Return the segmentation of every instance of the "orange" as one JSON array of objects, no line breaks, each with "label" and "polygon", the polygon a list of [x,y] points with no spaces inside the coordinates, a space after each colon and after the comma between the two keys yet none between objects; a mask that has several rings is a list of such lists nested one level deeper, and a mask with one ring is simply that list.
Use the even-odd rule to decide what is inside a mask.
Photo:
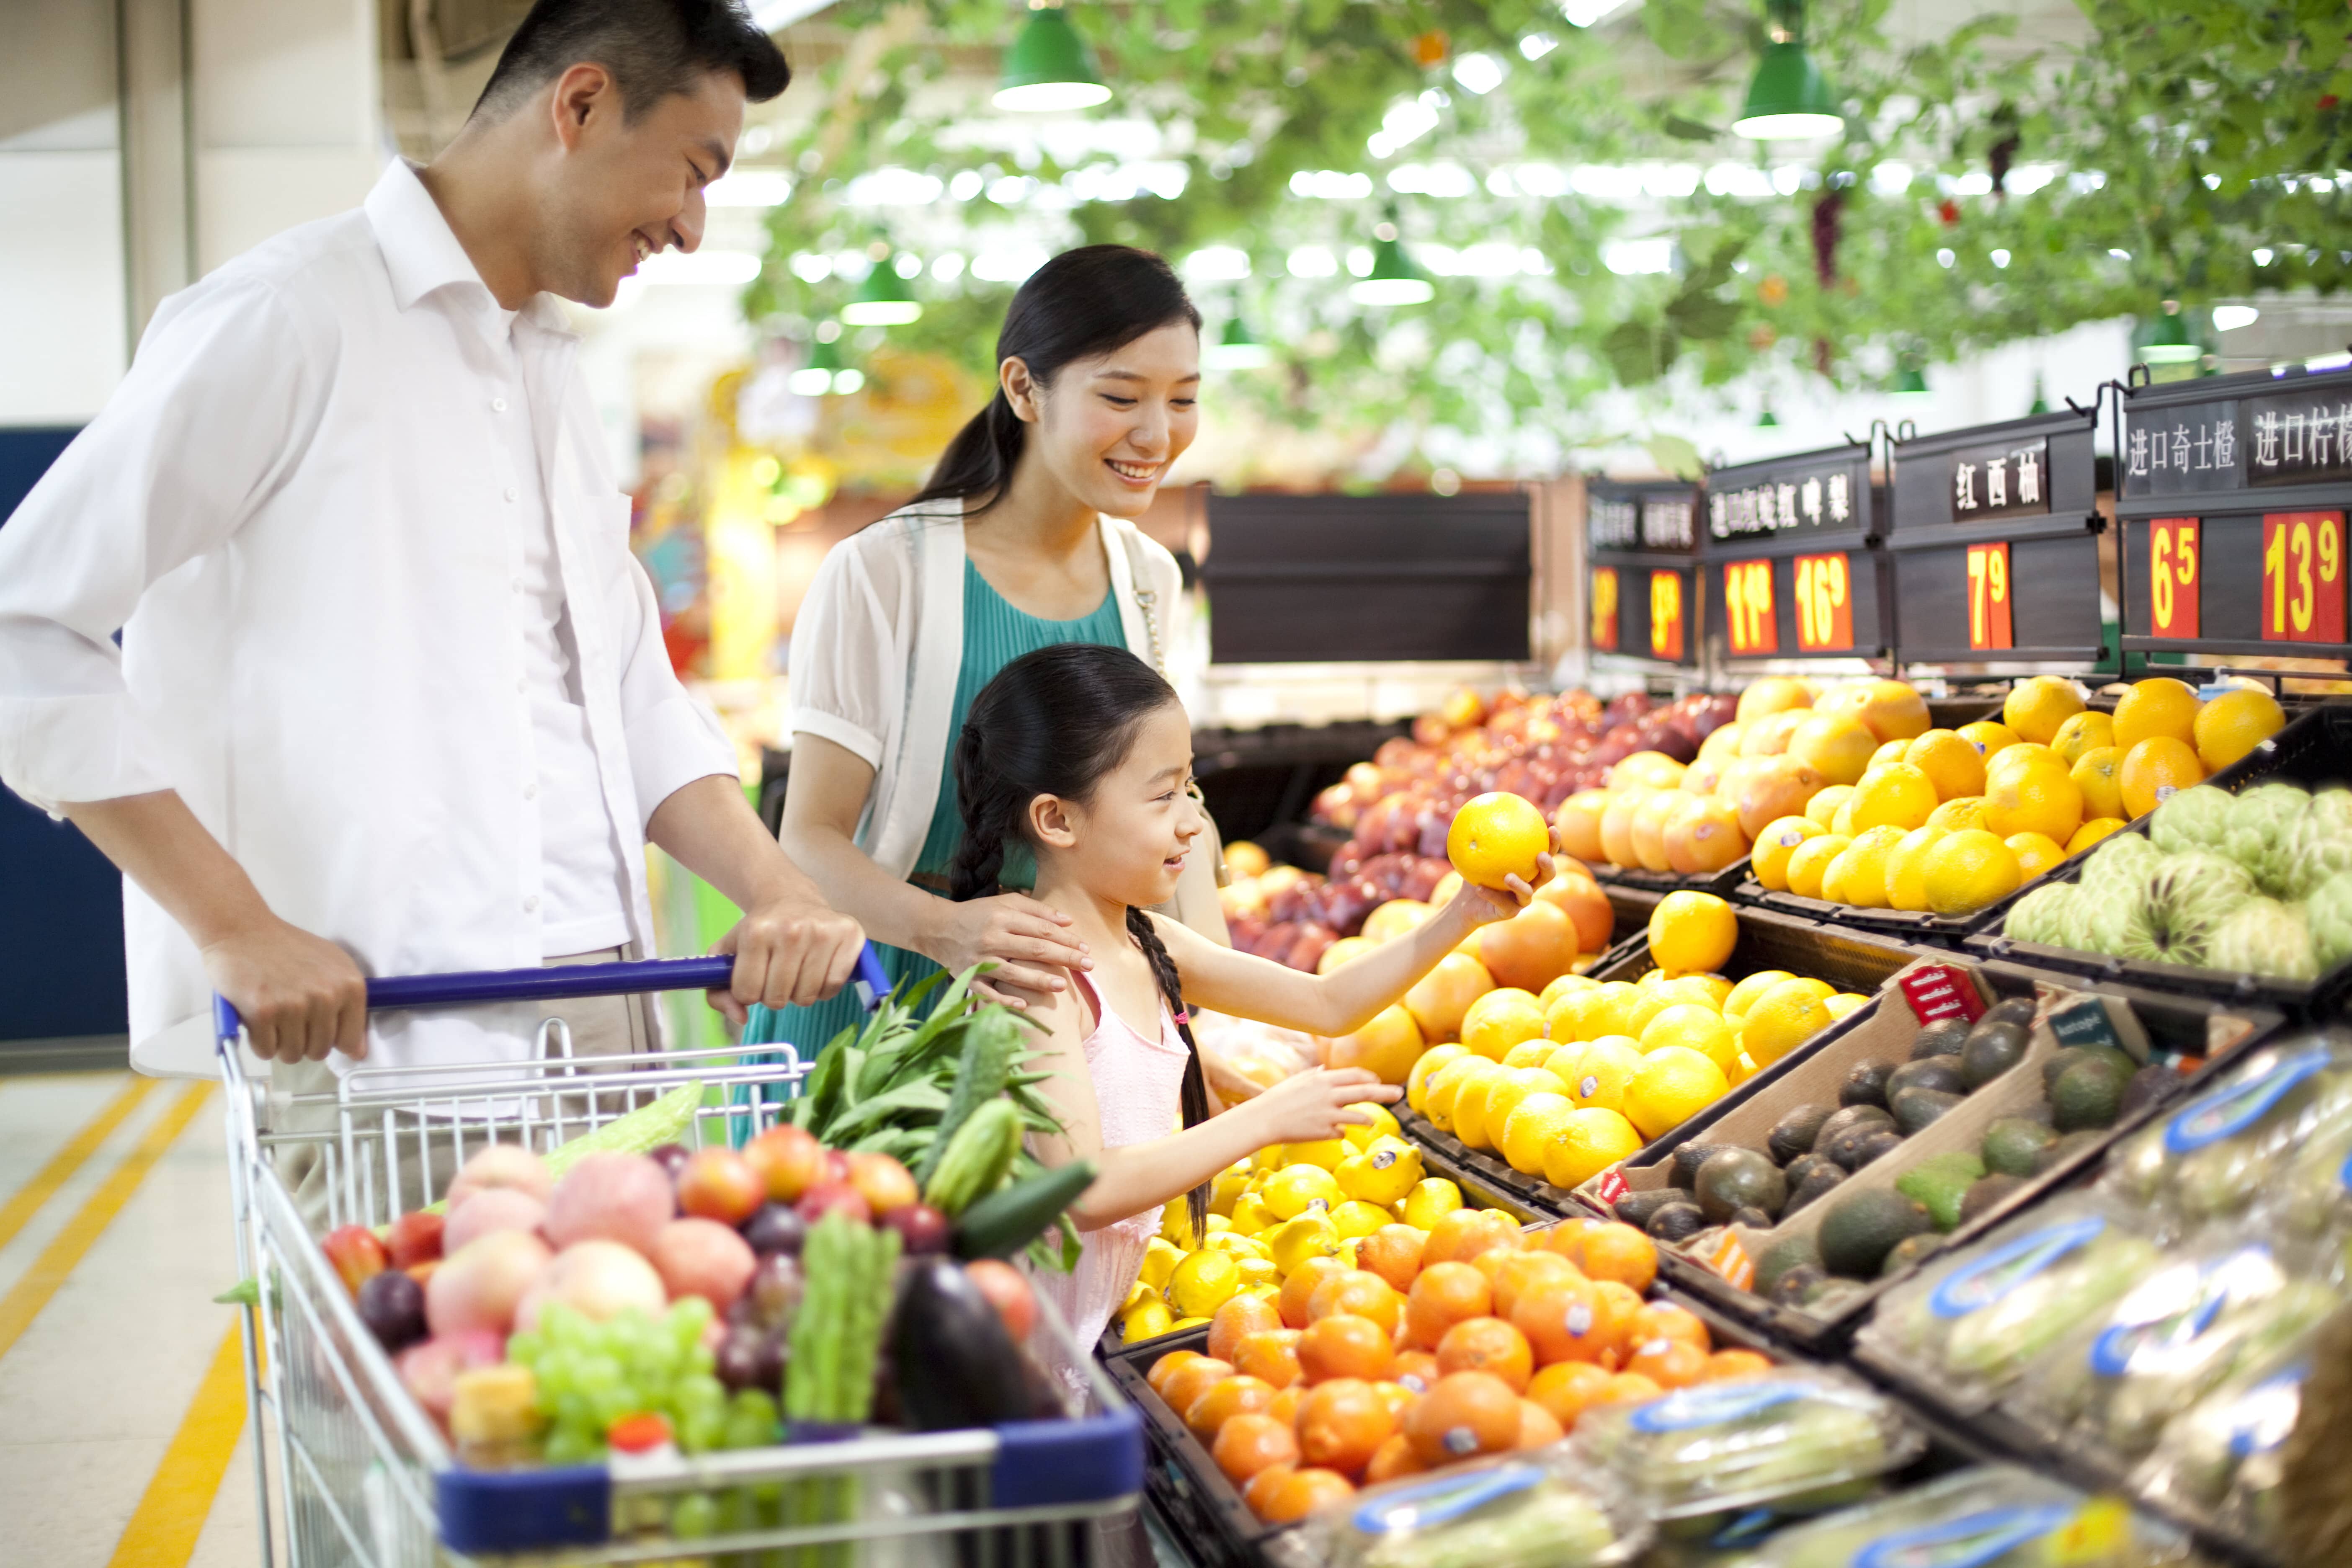
[{"label": "orange", "polygon": [[1369,1319],[1385,1333],[1392,1335],[1402,1316],[1402,1298],[1378,1275],[1360,1268],[1327,1275],[1310,1294],[1307,1313],[1309,1324],[1336,1315],[1349,1314]]},{"label": "orange", "polygon": [[1983,793],[1986,769],[1983,757],[1975,745],[1956,732],[1944,730],[1931,730],[1907,743],[1903,760],[1926,775],[1942,802]]},{"label": "orange", "polygon": [[1742,1349],[1727,1349],[1717,1351],[1708,1357],[1704,1381],[1725,1381],[1769,1374],[1776,1370],[1774,1363],[1768,1357],[1757,1352]]},{"label": "orange", "polygon": [[1420,1349],[1407,1349],[1397,1352],[1391,1375],[1397,1383],[1417,1395],[1434,1384],[1439,1375],[1434,1352]]},{"label": "orange", "polygon": [[2093,818],[2085,822],[2065,847],[2066,853],[2070,857],[2094,846],[2108,836],[2126,827],[2127,824],[2119,816]]},{"label": "orange", "polygon": [[1299,1382],[1304,1375],[1296,1350],[1303,1336],[1302,1331],[1292,1329],[1262,1330],[1244,1336],[1235,1350],[1234,1367],[1281,1390]]},{"label": "orange", "polygon": [[1394,1422],[1401,1424],[1403,1416],[1420,1398],[1422,1391],[1392,1380],[1382,1380],[1372,1383],[1372,1389]]},{"label": "orange", "polygon": [[1265,1467],[1252,1477],[1243,1489],[1244,1502],[1263,1520],[1276,1490],[1297,1468],[1294,1463],[1276,1462]]},{"label": "orange", "polygon": [[1299,1453],[1292,1426],[1265,1413],[1250,1413],[1233,1416],[1218,1430],[1212,1447],[1212,1458],[1231,1482],[1241,1487],[1272,1465],[1296,1465]]},{"label": "orange", "polygon": [[1188,1413],[1193,1403],[1218,1383],[1235,1374],[1236,1369],[1233,1364],[1213,1358],[1200,1357],[1185,1363],[1171,1375],[1158,1391],[1172,1410],[1181,1416]]},{"label": "orange", "polygon": [[1490,1373],[1472,1371],[1444,1375],[1405,1419],[1405,1431],[1418,1458],[1426,1465],[1440,1466],[1479,1454],[1507,1451],[1517,1445],[1521,1426],[1520,1400],[1509,1384]]},{"label": "orange", "polygon": [[1906,762],[1883,765],[1861,780],[1849,802],[1856,832],[1882,826],[1894,826],[1906,831],[1923,825],[1939,802],[1936,786],[1923,770]]},{"label": "orange", "polygon": [[1435,910],[1425,902],[1408,900],[1391,900],[1377,906],[1366,917],[1360,930],[1361,938],[1377,945],[1403,935],[1434,915]]},{"label": "orange", "polygon": [[1796,849],[1807,840],[1826,833],[1826,827],[1803,816],[1785,816],[1769,823],[1757,837],[1751,854],[1751,874],[1767,890],[1788,890],[1787,867]]},{"label": "orange", "polygon": [[1516,1447],[1521,1449],[1542,1447],[1560,1441],[1567,1436],[1563,1425],[1538,1404],[1524,1398],[1520,1402],[1521,1427]]},{"label": "orange", "polygon": [[1492,1247],[1513,1244],[1503,1237],[1494,1219],[1495,1211],[1464,1208],[1442,1215],[1431,1228],[1423,1254],[1424,1274],[1432,1264],[1448,1261],[1466,1262]]},{"label": "orange", "polygon": [[[1571,1260],[1553,1251],[1539,1248],[1535,1250],[1497,1250],[1483,1255],[1474,1265],[1488,1272],[1493,1297],[1493,1316],[1508,1321],[1522,1292],[1545,1278],[1579,1277],[1580,1271]],[[1493,1268],[1485,1268],[1491,1259]]]},{"label": "orange", "polygon": [[1792,677],[1767,676],[1753,682],[1740,693],[1735,710],[1737,721],[1743,724],[1779,711],[1811,709],[1814,702],[1814,694],[1803,681]]},{"label": "orange", "polygon": [[1473,1002],[1495,987],[1490,974],[1476,959],[1457,951],[1445,956],[1406,993],[1404,1004],[1427,1041],[1434,1043],[1456,1039],[1463,1019]]},{"label": "orange", "polygon": [[1541,1367],[1531,1379],[1525,1396],[1546,1410],[1565,1429],[1572,1430],[1585,1409],[1603,1398],[1613,1374],[1591,1362],[1562,1361]]},{"label": "orange", "polygon": [[1649,1378],[1664,1388],[1680,1388],[1704,1380],[1708,1363],[1708,1352],[1684,1340],[1659,1338],[1637,1344],[1625,1370]]},{"label": "orange", "polygon": [[2094,710],[2085,710],[2067,719],[2048,743],[2063,762],[2072,767],[2088,752],[2115,745],[2112,715]]},{"label": "orange", "polygon": [[1647,1292],[1656,1275],[1658,1264],[1655,1244],[1639,1229],[1622,1222],[1607,1222],[1588,1232],[1582,1239],[1580,1265],[1587,1276],[1595,1280],[1616,1280],[1639,1294]]},{"label": "orange", "polygon": [[1511,1321],[1538,1363],[1548,1365],[1563,1361],[1597,1361],[1606,1342],[1609,1322],[1596,1286],[1581,1276],[1563,1277],[1538,1281],[1519,1295]]},{"label": "orange", "polygon": [[1189,1350],[1175,1350],[1164,1353],[1155,1361],[1147,1374],[1147,1383],[1153,1392],[1166,1398],[1166,1386],[1171,1378],[1188,1363],[1206,1359],[1200,1352]]},{"label": "orange", "polygon": [[2084,820],[2105,817],[2122,818],[2124,812],[2119,776],[2124,752],[2111,745],[2086,751],[2073,765],[2069,775],[2083,795]]},{"label": "orange", "polygon": [[[1570,970],[1579,954],[1578,931],[1573,920],[1558,903],[1537,898],[1515,916],[1482,928],[1477,934],[1477,954],[1497,984],[1534,994]],[[1540,1032],[1543,1013],[1537,1007],[1528,1022],[1528,1037]]]},{"label": "orange", "polygon": [[1226,1421],[1238,1415],[1264,1413],[1273,1403],[1276,1391],[1271,1384],[1252,1376],[1238,1374],[1217,1381],[1191,1404],[1183,1415],[1187,1426],[1200,1441],[1210,1444]]},{"label": "orange", "polygon": [[2126,750],[2117,777],[2126,815],[2134,818],[2149,813],[2178,791],[2203,782],[2205,769],[2190,744],[2168,734],[2145,738]]},{"label": "orange", "polygon": [[1532,1374],[1534,1362],[1528,1338],[1511,1323],[1496,1317],[1478,1317],[1454,1324],[1442,1338],[1436,1351],[1441,1376],[1465,1372],[1489,1373],[1509,1384],[1515,1394],[1524,1391]]},{"label": "orange", "polygon": [[1832,832],[1806,839],[1792,851],[1786,867],[1787,890],[1801,897],[1819,899],[1822,895],[1822,884],[1828,868],[1852,843],[1852,837]]},{"label": "orange", "polygon": [[[1307,1385],[1301,1380],[1281,1389],[1266,1413],[1295,1431],[1297,1408],[1308,1391]],[[1295,1337],[1298,1331],[1285,1331]]]},{"label": "orange", "polygon": [[1667,1302],[1646,1302],[1635,1314],[1631,1331],[1633,1342],[1638,1345],[1661,1338],[1678,1340],[1693,1345],[1703,1352],[1712,1351],[1711,1336],[1703,1321],[1687,1309]]},{"label": "orange", "polygon": [[2083,791],[2059,762],[2006,773],[1987,787],[1986,827],[2004,839],[2021,833],[2036,833],[2060,843],[2071,837],[2085,816]]},{"label": "orange", "polygon": [[1814,713],[1797,725],[1790,738],[1786,752],[1813,768],[1831,784],[1852,784],[1859,780],[1880,742],[1864,723],[1848,715]]},{"label": "orange", "polygon": [[[1803,816],[1826,831],[1833,831],[1832,825],[1837,812],[1852,796],[1854,789],[1850,785],[1832,785],[1822,789],[1808,801],[1802,812]],[[1903,746],[1904,742],[1889,742],[1895,746]],[[1899,756],[1892,760],[1903,760]]]},{"label": "orange", "polygon": [[1572,793],[1555,811],[1553,821],[1563,852],[1585,862],[1606,859],[1601,835],[1601,817],[1611,800],[1610,792],[1598,788],[1588,788]]},{"label": "orange", "polygon": [[1478,997],[1466,1010],[1461,1024],[1461,1043],[1465,1049],[1491,1060],[1502,1061],[1513,1047],[1542,1037],[1545,1017],[1533,993],[1506,983]]},{"label": "orange", "polygon": [[1356,1258],[1360,1267],[1381,1277],[1394,1291],[1408,1291],[1421,1269],[1423,1254],[1427,1235],[1410,1226],[1397,1224],[1383,1226],[1360,1242]]},{"label": "orange", "polygon": [[1603,1324],[1595,1333],[1601,1339],[1601,1356],[1604,1365],[1622,1365],[1631,1342],[1633,1324],[1645,1304],[1643,1298],[1623,1284],[1612,1280],[1597,1280],[1594,1284],[1597,1303],[1602,1310]]},{"label": "orange", "polygon": [[1571,1215],[1545,1229],[1528,1233],[1526,1239],[1530,1247],[1559,1256],[1582,1270],[1581,1247],[1584,1237],[1606,1222],[1584,1215]]},{"label": "orange", "polygon": [[1538,858],[1550,847],[1549,826],[1539,808],[1521,796],[1502,791],[1475,796],[1457,811],[1448,830],[1446,847],[1448,860],[1468,881],[1500,889],[1514,876],[1533,886],[1538,879]]},{"label": "orange", "polygon": [[2002,710],[2002,722],[2022,741],[2051,744],[2065,722],[2085,710],[2082,694],[2074,683],[2056,675],[2035,676],[2013,685]]},{"label": "orange", "polygon": [[1659,969],[1670,974],[1718,971],[1729,956],[1738,935],[1738,918],[1727,902],[1716,895],[1685,889],[1668,893],[1653,911],[1648,929],[1649,952]]},{"label": "orange", "polygon": [[1643,1374],[1628,1372],[1616,1374],[1612,1378],[1607,1398],[1603,1403],[1645,1403],[1659,1397],[1665,1392],[1654,1380]]},{"label": "orange", "polygon": [[1334,1068],[1362,1068],[1374,1073],[1385,1084],[1404,1085],[1423,1052],[1424,1041],[1412,1015],[1402,1005],[1391,1005],[1354,1033],[1333,1039],[1328,1065]]},{"label": "orange", "polygon": [[2193,746],[2199,702],[2193,689],[2172,678],[2150,678],[2137,682],[2118,700],[2114,714],[2114,744],[2127,753],[2140,742],[2154,737],[2168,737]]},{"label": "orange", "polygon": [[1492,1289],[1486,1276],[1469,1263],[1449,1260],[1428,1263],[1412,1284],[1407,1297],[1407,1344],[1433,1351],[1442,1335],[1456,1322],[1489,1314],[1492,1308]]},{"label": "orange", "polygon": [[1948,832],[1982,826],[1987,803],[1982,795],[1953,798],[1942,803],[1929,817],[1927,826]]},{"label": "orange", "polygon": [[2200,708],[2193,723],[2193,742],[2203,766],[2210,772],[2217,772],[2249,755],[2260,742],[2283,728],[2286,721],[2281,707],[2268,692],[2255,688],[2242,688],[2223,693]]},{"label": "orange", "polygon": [[1572,870],[1563,872],[1538,890],[1538,899],[1559,907],[1570,919],[1580,952],[1598,952],[1611,944],[1615,915],[1605,893],[1587,872]]},{"label": "orange", "polygon": [[1348,1271],[1346,1266],[1333,1257],[1308,1258],[1299,1264],[1285,1281],[1278,1296],[1278,1305],[1285,1325],[1294,1329],[1304,1329],[1312,1320],[1308,1306],[1316,1289],[1326,1279]]},{"label": "orange", "polygon": [[1973,746],[1987,763],[1995,755],[2020,743],[2020,737],[2001,723],[1990,721],[1979,721],[1960,727],[1955,733]]},{"label": "orange", "polygon": [[1908,740],[1927,731],[1930,721],[1925,699],[1905,682],[1881,679],[1855,681],[1825,693],[1814,703],[1814,712],[1843,714],[1853,717],[1867,726],[1882,743],[1897,740]]},{"label": "orange", "polygon": [[2021,832],[2009,837],[2005,842],[2017,857],[2021,879],[2030,881],[2066,858],[2066,852],[2061,844],[2043,835],[2031,832]]},{"label": "orange", "polygon": [[1297,1418],[1300,1457],[1310,1466],[1323,1467],[1347,1476],[1359,1475],[1383,1441],[1396,1431],[1397,1422],[1383,1400],[1368,1381],[1339,1379],[1316,1385],[1301,1402]]},{"label": "orange", "polygon": [[1412,1448],[1410,1438],[1400,1431],[1383,1442],[1366,1467],[1363,1480],[1367,1487],[1423,1472],[1425,1468]]},{"label": "orange", "polygon": [[1304,1331],[1297,1350],[1298,1363],[1308,1384],[1315,1384],[1339,1378],[1375,1380],[1388,1376],[1395,1357],[1391,1331],[1362,1316],[1338,1312],[1318,1320]]},{"label": "orange", "polygon": [[1277,1465],[1261,1472],[1250,1489],[1254,1494],[1263,1485],[1266,1486],[1261,1500],[1251,1504],[1261,1519],[1269,1523],[1290,1523],[1355,1496],[1355,1488],[1346,1477],[1334,1470],[1318,1468],[1288,1468]]},{"label": "orange", "polygon": [[1207,1342],[1211,1357],[1237,1364],[1236,1355],[1242,1340],[1251,1333],[1280,1329],[1284,1326],[1278,1308],[1265,1297],[1244,1293],[1232,1296],[1217,1309],[1213,1317]]}]

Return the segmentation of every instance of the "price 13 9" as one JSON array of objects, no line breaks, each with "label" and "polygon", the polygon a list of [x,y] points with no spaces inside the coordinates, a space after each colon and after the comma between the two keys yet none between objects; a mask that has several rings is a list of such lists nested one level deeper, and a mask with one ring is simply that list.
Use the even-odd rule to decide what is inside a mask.
[{"label": "price 13 9", "polygon": [[2262,637],[2265,640],[2340,644],[2346,637],[2345,520],[2342,511],[2266,514],[2263,519]]}]

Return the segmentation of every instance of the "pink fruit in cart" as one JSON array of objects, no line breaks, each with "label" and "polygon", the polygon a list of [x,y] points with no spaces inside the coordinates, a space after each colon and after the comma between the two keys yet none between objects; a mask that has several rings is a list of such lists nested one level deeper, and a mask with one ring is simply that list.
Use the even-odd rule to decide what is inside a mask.
[{"label": "pink fruit in cart", "polygon": [[446,1428],[454,1396],[454,1380],[460,1372],[499,1363],[504,1358],[503,1336],[487,1331],[465,1331],[442,1334],[412,1346],[399,1353],[393,1363],[404,1387],[436,1421]]},{"label": "pink fruit in cart", "polygon": [[692,1154],[676,1178],[677,1205],[687,1215],[718,1222],[730,1226],[740,1226],[758,1210],[767,1195],[763,1178],[743,1156],[724,1146],[704,1148]]},{"label": "pink fruit in cart", "polygon": [[951,1228],[950,1223],[941,1212],[926,1205],[915,1203],[894,1209],[880,1216],[880,1223],[898,1230],[901,1237],[903,1254],[911,1257],[940,1253],[948,1250]]},{"label": "pink fruit in cart", "polygon": [[652,1260],[671,1300],[691,1295],[703,1297],[721,1314],[740,1296],[759,1265],[750,1246],[734,1229],[716,1220],[689,1216],[670,1222],[656,1237]]},{"label": "pink fruit in cart", "polygon": [[898,1160],[884,1152],[860,1152],[847,1154],[850,1182],[876,1215],[885,1215],[919,1201],[919,1191],[911,1174]]},{"label": "pink fruit in cart", "polygon": [[554,1182],[541,1157],[516,1144],[492,1143],[477,1152],[463,1166],[446,1194],[446,1208],[452,1213],[470,1195],[485,1189],[508,1188],[524,1192],[543,1203],[548,1201]]},{"label": "pink fruit in cart", "polygon": [[454,1254],[478,1237],[503,1230],[539,1231],[548,1216],[545,1205],[527,1193],[512,1188],[480,1188],[448,1211],[443,1238],[444,1249]]},{"label": "pink fruit in cart", "polygon": [[826,1171],[825,1150],[811,1133],[800,1127],[782,1122],[748,1142],[742,1154],[764,1182],[768,1196],[776,1203],[794,1203],[807,1189],[823,1180]]},{"label": "pink fruit in cart", "polygon": [[476,1329],[502,1336],[510,1330],[518,1305],[551,1260],[547,1245],[529,1232],[504,1230],[480,1237],[447,1258],[434,1271],[425,1287],[426,1322],[436,1336]]},{"label": "pink fruit in cart", "polygon": [[872,1223],[872,1209],[864,1196],[845,1181],[829,1181],[809,1188],[796,1203],[796,1210],[809,1226],[814,1226],[828,1213],[839,1211],[862,1223]]},{"label": "pink fruit in cart", "polygon": [[618,1242],[595,1237],[574,1244],[560,1253],[524,1294],[513,1317],[518,1329],[535,1327],[541,1310],[551,1302],[560,1302],[594,1321],[604,1321],[631,1308],[654,1320],[662,1316],[668,1301],[661,1278],[644,1255]]},{"label": "pink fruit in cart", "polygon": [[1037,1310],[1034,1295],[1027,1279],[1014,1267],[998,1259],[977,1259],[963,1265],[965,1275],[994,1308],[1016,1344],[1025,1344],[1035,1323]]},{"label": "pink fruit in cart", "polygon": [[366,1280],[390,1266],[390,1256],[383,1242],[367,1226],[352,1225],[330,1232],[321,1242],[322,1250],[349,1291],[355,1296]]},{"label": "pink fruit in cart", "polygon": [[611,1239],[649,1254],[656,1236],[677,1214],[672,1183],[657,1163],[642,1155],[602,1152],[582,1159],[556,1186],[550,1200],[544,1234],[559,1250],[588,1239]]},{"label": "pink fruit in cart", "polygon": [[438,1260],[445,1255],[446,1219],[443,1214],[416,1210],[401,1215],[392,1225],[387,1243],[393,1267],[407,1270],[419,1264]]}]

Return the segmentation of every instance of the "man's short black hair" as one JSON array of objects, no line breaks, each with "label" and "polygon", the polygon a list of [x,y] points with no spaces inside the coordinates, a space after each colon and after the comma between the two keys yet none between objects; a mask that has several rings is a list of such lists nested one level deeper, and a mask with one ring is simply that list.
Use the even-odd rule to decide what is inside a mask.
[{"label": "man's short black hair", "polygon": [[774,41],[753,22],[737,0],[537,0],[510,37],[474,110],[499,117],[576,63],[597,63],[612,73],[628,120],[635,120],[667,95],[692,91],[698,74],[724,71],[739,76],[751,102],[765,102],[785,90],[791,69]]}]

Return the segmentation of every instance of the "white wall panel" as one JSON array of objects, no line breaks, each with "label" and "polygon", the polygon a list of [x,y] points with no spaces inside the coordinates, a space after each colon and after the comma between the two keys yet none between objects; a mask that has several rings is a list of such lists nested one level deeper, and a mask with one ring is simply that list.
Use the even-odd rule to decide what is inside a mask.
[{"label": "white wall panel", "polygon": [[87,421],[109,396],[127,361],[118,155],[110,150],[75,152],[0,152],[0,425],[75,425]]}]

